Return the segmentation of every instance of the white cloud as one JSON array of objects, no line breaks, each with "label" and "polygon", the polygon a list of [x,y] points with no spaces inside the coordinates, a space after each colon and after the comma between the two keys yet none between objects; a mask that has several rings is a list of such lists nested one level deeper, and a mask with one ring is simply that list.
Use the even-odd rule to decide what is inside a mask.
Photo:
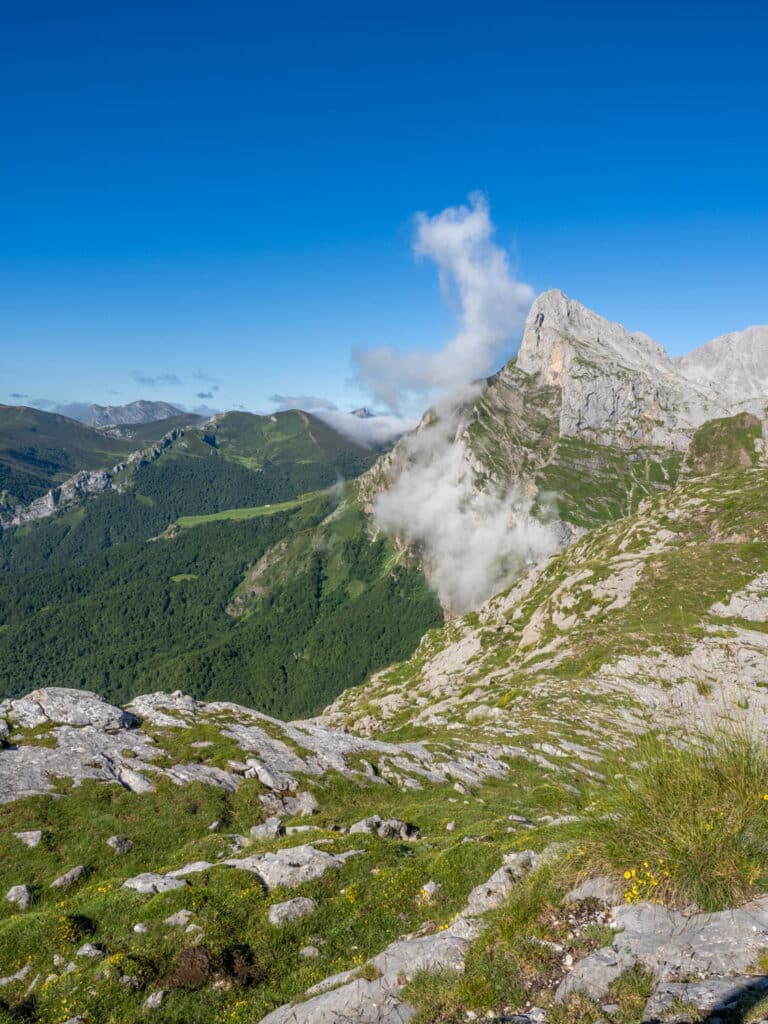
[{"label": "white cloud", "polygon": [[475,608],[500,590],[527,565],[558,549],[557,529],[531,516],[531,499],[518,488],[500,494],[474,486],[471,465],[459,436],[462,424],[461,407],[476,397],[477,389],[466,389],[458,400],[444,401],[436,407],[437,420],[403,439],[400,452],[405,464],[388,490],[379,494],[373,506],[377,523],[386,532],[398,534],[415,547],[423,559],[430,579],[445,607],[455,614]]},{"label": "white cloud", "polygon": [[493,242],[493,226],[486,201],[482,195],[473,195],[468,206],[451,207],[434,216],[417,215],[414,251],[418,258],[430,258],[436,263],[443,292],[448,300],[458,304],[459,332],[438,351],[419,350],[403,353],[389,346],[354,353],[358,381],[377,398],[393,409],[400,409],[416,396],[429,398],[459,389],[469,381],[488,375],[504,355],[510,353],[535,294],[529,285],[516,280],[510,268],[507,253]]},{"label": "white cloud", "polygon": [[390,413],[379,415],[375,414],[362,417],[339,409],[334,403],[322,397],[309,395],[288,395],[274,394],[271,399],[281,411],[299,409],[312,414],[325,422],[344,436],[357,443],[370,448],[386,444],[415,428],[417,420]]}]

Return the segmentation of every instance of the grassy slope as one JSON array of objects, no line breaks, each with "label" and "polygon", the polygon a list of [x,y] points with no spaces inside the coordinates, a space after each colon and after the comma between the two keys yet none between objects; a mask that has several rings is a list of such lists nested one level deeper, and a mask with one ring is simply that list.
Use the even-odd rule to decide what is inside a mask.
[{"label": "grassy slope", "polygon": [[288,501],[265,505],[240,508],[232,508],[205,515],[183,516],[178,519],[175,525],[186,529],[212,522],[223,521],[239,521],[273,515],[277,513],[297,508],[316,495],[310,494]]},{"label": "grassy slope", "polygon": [[511,363],[489,381],[489,387],[474,407],[466,436],[472,451],[486,469],[486,481],[491,485],[506,487],[517,481],[533,483],[547,506],[553,502],[563,520],[588,529],[635,511],[642,499],[673,485],[678,479],[682,455],[657,448],[626,448],[597,444],[581,438],[561,437],[559,433],[560,389],[538,384]]}]

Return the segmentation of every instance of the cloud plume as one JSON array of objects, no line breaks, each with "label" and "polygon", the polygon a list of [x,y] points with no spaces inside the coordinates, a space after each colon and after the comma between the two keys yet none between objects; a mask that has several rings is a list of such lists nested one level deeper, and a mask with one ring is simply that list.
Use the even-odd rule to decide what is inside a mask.
[{"label": "cloud plume", "polygon": [[391,486],[377,496],[374,505],[375,520],[384,531],[404,537],[422,556],[427,573],[443,604],[452,614],[473,610],[504,587],[528,565],[557,550],[561,543],[557,525],[544,522],[532,515],[532,499],[517,485],[505,491],[476,487],[473,469],[461,436],[464,424],[462,413],[472,394],[465,390],[462,401],[445,400],[437,406],[435,420],[402,440],[400,454],[405,462]]},{"label": "cloud plume", "polygon": [[534,296],[530,286],[515,279],[505,252],[495,244],[488,206],[482,196],[472,196],[468,206],[452,207],[432,217],[423,214],[416,217],[415,255],[435,261],[444,294],[457,310],[458,332],[437,351],[398,352],[392,346],[355,354],[359,380],[375,397],[397,411],[419,398],[433,401],[433,415],[427,416],[419,429],[403,438],[397,448],[392,483],[373,502],[378,527],[407,541],[419,554],[445,608],[457,614],[479,606],[534,562],[559,548],[559,528],[532,515],[532,498],[517,484],[502,488],[476,482],[476,463],[465,434],[470,412],[483,387],[481,380],[511,354]]},{"label": "cloud plume", "polygon": [[417,396],[431,398],[438,394],[456,391],[469,381],[488,374],[516,340],[534,295],[530,286],[515,279],[506,252],[493,242],[493,227],[487,203],[482,195],[471,196],[469,206],[451,207],[431,217],[423,213],[416,216],[416,231],[413,246],[416,258],[429,258],[437,264],[442,290],[447,299],[458,306],[459,332],[438,351],[419,350],[403,353],[389,346],[354,352],[358,381],[378,399],[397,410]]}]

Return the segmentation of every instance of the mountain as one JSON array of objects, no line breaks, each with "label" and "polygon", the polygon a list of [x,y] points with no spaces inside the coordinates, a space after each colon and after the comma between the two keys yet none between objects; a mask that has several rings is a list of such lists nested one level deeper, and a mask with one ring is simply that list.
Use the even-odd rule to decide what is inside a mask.
[{"label": "mountain", "polygon": [[157,401],[138,400],[127,404],[116,406],[105,406],[94,404],[90,406],[87,415],[82,418],[89,426],[100,427],[115,425],[146,424],[175,417],[183,414],[183,410],[168,403]]},{"label": "mountain", "polygon": [[[538,296],[528,315],[518,355],[493,376],[427,414],[415,434],[407,435],[359,481],[365,506],[404,547],[420,558],[448,613],[462,612],[481,603],[540,559],[572,543],[584,531],[634,511],[643,500],[676,484],[692,437],[703,423],[731,415],[740,408],[764,419],[768,393],[734,401],[727,388],[690,379],[656,342],[595,314],[557,290]],[[761,329],[745,333],[744,352]]]},{"label": "mountain", "polygon": [[751,405],[755,398],[762,399],[768,392],[768,325],[750,327],[741,332],[730,333],[714,339],[675,361],[678,368],[688,379],[727,396],[732,403]]},{"label": "mountain", "polygon": [[[40,688],[0,704],[0,1014],[6,1019],[135,1021],[150,1012],[160,1020],[205,1024],[220,1020],[277,1024],[444,1022],[502,1017],[523,1024],[580,1024],[610,1017],[625,1024],[659,1020],[764,1020],[768,817],[765,807],[768,640],[768,478],[762,421],[742,413],[706,422],[693,432],[678,483],[645,497],[638,508],[594,527],[479,608],[428,632],[414,654],[344,693],[317,719],[285,722],[225,699],[205,701],[177,692],[147,692],[113,706],[81,686]],[[146,629],[128,622],[140,645],[152,641]]]},{"label": "mountain", "polygon": [[55,484],[81,471],[97,471],[106,469],[130,453],[132,447],[121,440],[104,436],[79,422],[60,415],[25,407],[0,405],[0,496],[0,504],[26,504],[42,495]]},{"label": "mountain", "polygon": [[547,292],[531,308],[519,354],[495,375],[425,413],[419,428],[379,458],[301,411],[100,428],[7,411],[3,467],[31,473],[40,448],[60,453],[35,480],[51,487],[32,501],[6,500],[0,558],[0,898],[0,1020],[131,1022],[149,1014],[164,1022],[423,1024],[494,1018],[529,1024],[765,1019],[768,934],[768,748],[768,446],[760,327],[709,343],[682,360],[556,292]]}]

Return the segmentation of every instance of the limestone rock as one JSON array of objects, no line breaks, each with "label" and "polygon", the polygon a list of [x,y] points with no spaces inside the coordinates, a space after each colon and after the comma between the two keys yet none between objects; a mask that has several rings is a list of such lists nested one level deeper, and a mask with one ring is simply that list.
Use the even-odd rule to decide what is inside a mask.
[{"label": "limestone rock", "polygon": [[268,919],[271,924],[276,926],[299,919],[306,916],[318,908],[315,900],[305,897],[298,897],[284,902],[271,905],[268,914]]},{"label": "limestone rock", "polygon": [[153,895],[162,892],[177,890],[188,884],[184,879],[174,879],[158,873],[146,872],[124,881],[122,888],[132,889],[140,893]]},{"label": "limestone rock", "polygon": [[707,979],[737,973],[745,974],[755,961],[760,951],[768,946],[768,896],[737,909],[687,916],[663,906],[645,903],[616,907],[612,912],[617,933],[612,947],[599,950],[580,961],[560,985],[556,998],[561,999],[575,991],[585,991],[597,1000],[606,998],[609,982],[637,962],[650,970],[659,982],[666,983],[682,977]]},{"label": "limestone rock", "polygon": [[182,909],[164,919],[164,924],[173,927],[186,927],[190,922],[193,915],[191,911],[186,909]]},{"label": "limestone rock", "polygon": [[103,957],[105,955],[103,951],[96,946],[86,941],[76,952],[77,956],[86,958],[95,959]]},{"label": "limestone rock", "polygon": [[273,814],[260,824],[250,828],[250,835],[257,839],[262,839],[273,838],[285,834],[285,828],[279,816]]},{"label": "limestone rock", "polygon": [[0,710],[23,728],[34,728],[51,723],[75,726],[92,726],[106,732],[115,732],[135,725],[135,719],[130,713],[107,703],[105,699],[91,692],[67,688],[50,687],[33,691],[19,699],[0,702]]},{"label": "limestone rock", "polygon": [[213,864],[207,861],[198,861],[189,863],[179,868],[166,872],[166,877],[173,879],[182,878],[188,875],[202,872],[211,868]]},{"label": "limestone rock", "polygon": [[117,835],[113,835],[106,840],[107,845],[117,854],[128,854],[133,848],[134,844],[130,839]]},{"label": "limestone rock", "polygon": [[601,876],[587,879],[568,892],[565,898],[566,902],[578,903],[593,899],[610,906],[617,904],[621,899],[622,895],[621,888],[614,879],[606,876]]},{"label": "limestone rock", "polygon": [[165,994],[164,990],[159,990],[150,994],[145,1000],[142,1007],[146,1010],[153,1010],[161,1007]]},{"label": "limestone rock", "polygon": [[66,889],[70,887],[84,875],[86,869],[84,865],[77,865],[54,880],[50,885],[51,888]]},{"label": "limestone rock", "polygon": [[14,983],[25,979],[31,971],[31,964],[27,963],[13,974],[6,976],[0,976],[0,987],[4,987]]},{"label": "limestone rock", "polygon": [[6,894],[5,899],[10,902],[16,905],[19,909],[24,910],[31,906],[34,899],[32,891],[28,885],[17,885],[10,888]]},{"label": "limestone rock", "polygon": [[355,850],[339,855],[333,855],[309,845],[304,845],[280,850],[274,853],[260,854],[240,859],[228,859],[223,864],[257,874],[268,889],[272,889],[282,886],[291,888],[320,877],[329,869],[338,870],[347,858],[365,852]]},{"label": "limestone rock", "polygon": [[32,830],[28,831],[17,832],[13,833],[16,838],[20,840],[23,844],[29,848],[36,848],[42,840],[43,836],[43,832],[40,830]]},{"label": "limestone rock", "polygon": [[691,1007],[707,1018],[722,1015],[727,1019],[737,1010],[741,999],[752,1005],[768,993],[768,978],[761,976],[738,976],[718,977],[700,981],[662,983],[653,994],[645,1006],[644,1020],[668,1020],[675,1006]]},{"label": "limestone rock", "polygon": [[401,819],[394,818],[383,819],[376,814],[355,823],[349,829],[350,834],[375,834],[383,838],[397,838],[405,840],[414,840],[419,838],[420,832],[417,826],[408,823]]}]

